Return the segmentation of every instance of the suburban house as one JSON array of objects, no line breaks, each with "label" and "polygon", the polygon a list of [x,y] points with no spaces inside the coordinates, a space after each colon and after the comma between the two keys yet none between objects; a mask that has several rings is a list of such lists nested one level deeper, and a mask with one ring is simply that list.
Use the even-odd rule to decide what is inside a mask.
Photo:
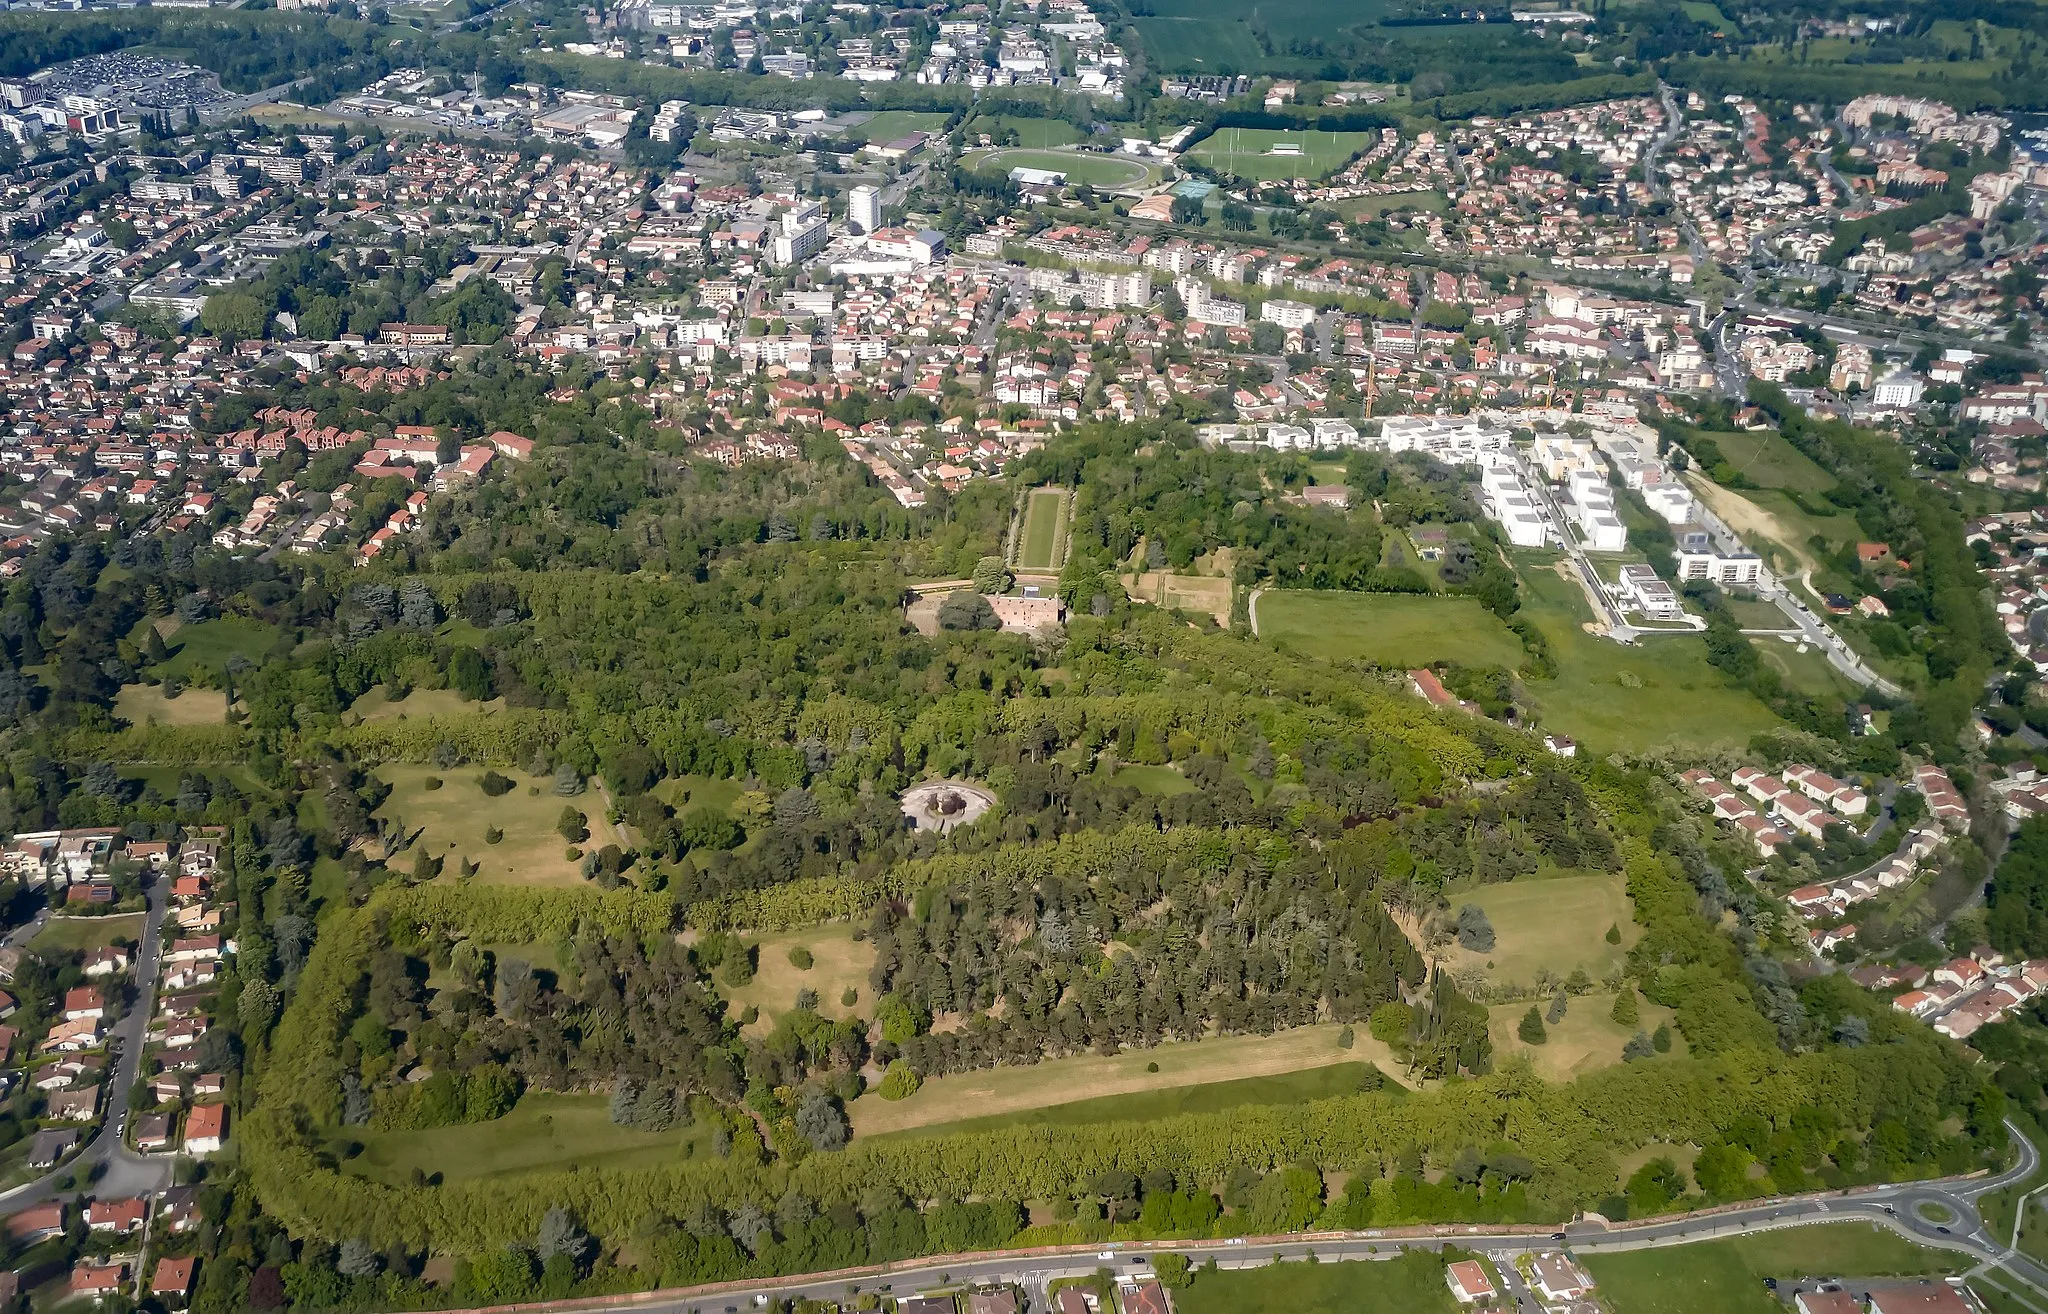
[{"label": "suburban house", "polygon": [[198,1259],[194,1256],[161,1259],[157,1264],[151,1283],[151,1293],[172,1303],[181,1304],[189,1301],[193,1289]]},{"label": "suburban house", "polygon": [[9,1235],[31,1243],[62,1234],[65,1227],[65,1206],[59,1200],[33,1206],[9,1217],[6,1221],[6,1229]]},{"label": "suburban house", "polygon": [[1461,1305],[1474,1305],[1485,1304],[1495,1299],[1497,1292],[1481,1263],[1475,1260],[1464,1260],[1447,1265],[1446,1276],[1450,1291]]},{"label": "suburban house", "polygon": [[113,1199],[94,1199],[88,1203],[85,1216],[88,1226],[94,1230],[109,1230],[124,1234],[139,1228],[147,1215],[147,1204],[143,1199],[130,1197]]},{"label": "suburban house", "polygon": [[69,1295],[75,1299],[85,1297],[99,1299],[117,1292],[124,1286],[127,1273],[125,1264],[116,1263],[104,1265],[81,1264],[73,1269],[69,1283]]},{"label": "suburban house", "polygon": [[186,1120],[185,1151],[195,1156],[218,1152],[222,1147],[226,1137],[227,1109],[223,1103],[194,1106]]},{"label": "suburban house", "polygon": [[56,1091],[47,1097],[47,1113],[49,1117],[68,1121],[89,1122],[94,1121],[98,1114],[99,1087],[94,1086],[75,1090]]},{"label": "suburban house", "polygon": [[1552,1251],[1535,1255],[1531,1270],[1531,1284],[1545,1303],[1560,1303],[1576,1301],[1591,1293],[1594,1284],[1590,1276],[1562,1252]]}]

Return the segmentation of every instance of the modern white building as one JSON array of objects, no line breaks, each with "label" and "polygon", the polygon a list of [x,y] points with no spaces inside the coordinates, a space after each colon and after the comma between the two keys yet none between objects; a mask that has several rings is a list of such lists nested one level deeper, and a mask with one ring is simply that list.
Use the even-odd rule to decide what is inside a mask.
[{"label": "modern white building", "polygon": [[1643,498],[1651,510],[1672,525],[1687,523],[1694,519],[1697,513],[1696,501],[1688,489],[1678,483],[1662,483],[1646,486],[1642,491]]},{"label": "modern white building", "polygon": [[1659,620],[1676,620],[1684,615],[1682,604],[1676,592],[1646,564],[1628,564],[1621,568],[1617,586],[1617,593],[1624,605],[1640,611],[1647,618]]},{"label": "modern white building", "polygon": [[1678,555],[1678,574],[1681,581],[1704,580],[1712,582],[1721,587],[1754,586],[1761,581],[1761,559],[1748,552],[1726,557],[1712,551],[1681,551]]},{"label": "modern white building", "polygon": [[1918,376],[1905,369],[1899,369],[1878,381],[1873,390],[1872,399],[1876,406],[1884,408],[1910,407],[1919,403],[1925,384]]},{"label": "modern white building", "polygon": [[1499,453],[1489,453],[1482,462],[1481,490],[1483,507],[1487,515],[1501,525],[1512,545],[1520,547],[1542,547],[1548,539],[1548,520],[1528,489],[1512,457]]},{"label": "modern white building", "polygon": [[788,265],[798,263],[823,250],[829,238],[828,226],[821,207],[814,201],[806,201],[785,212],[772,242],[772,257],[777,265]]},{"label": "modern white building", "polygon": [[1272,299],[1263,303],[1260,309],[1261,322],[1275,323],[1285,329],[1294,330],[1306,328],[1315,321],[1317,310],[1313,305],[1284,299]]},{"label": "modern white building", "polygon": [[1627,547],[1627,530],[1616,511],[1612,491],[1602,470],[1581,468],[1573,471],[1564,482],[1563,501],[1565,509],[1579,528],[1583,546],[1590,551],[1619,552]]},{"label": "modern white building", "polygon": [[855,233],[863,235],[872,234],[883,227],[883,209],[880,190],[876,187],[863,185],[852,189],[848,194],[848,225]]}]

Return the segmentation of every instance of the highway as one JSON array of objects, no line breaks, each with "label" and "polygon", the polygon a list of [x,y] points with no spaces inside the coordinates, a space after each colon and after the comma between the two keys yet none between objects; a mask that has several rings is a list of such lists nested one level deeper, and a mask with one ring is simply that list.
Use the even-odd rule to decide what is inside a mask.
[{"label": "highway", "polygon": [[[1154,1253],[1171,1252],[1224,1268],[1256,1268],[1280,1260],[1371,1260],[1405,1248],[1440,1250],[1449,1244],[1505,1261],[1522,1252],[1559,1246],[1580,1255],[1660,1247],[1831,1222],[1868,1221],[1920,1244],[1955,1251],[1978,1261],[1979,1270],[1998,1265],[2048,1298],[2048,1271],[1989,1234],[1976,1205],[1984,1196],[2026,1179],[2040,1167],[2040,1154],[2016,1126],[2007,1123],[2020,1153],[2011,1168],[1988,1176],[1877,1186],[1842,1195],[1781,1198],[1628,1226],[1573,1224],[1562,1228],[1445,1226],[1180,1242],[1123,1243],[912,1261],[901,1265],[649,1295],[644,1300],[606,1306],[660,1314],[727,1314],[782,1300],[848,1300],[865,1292],[900,1297],[940,1287],[1013,1284],[1025,1291],[1030,1314],[1048,1310],[1047,1287],[1059,1278],[1084,1277],[1104,1268],[1123,1275],[1149,1275]],[[1514,1292],[1522,1310],[1537,1308],[1526,1292]],[[1937,1222],[1921,1215],[1923,1207],[1948,1221]]]}]

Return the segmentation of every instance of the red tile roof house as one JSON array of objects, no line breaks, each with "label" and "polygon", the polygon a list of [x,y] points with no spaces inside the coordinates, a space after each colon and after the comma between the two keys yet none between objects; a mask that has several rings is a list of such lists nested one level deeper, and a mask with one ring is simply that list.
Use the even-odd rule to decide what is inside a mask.
[{"label": "red tile roof house", "polygon": [[94,1230],[108,1230],[124,1234],[141,1226],[147,1213],[147,1204],[143,1199],[132,1198],[96,1199],[87,1204],[86,1219],[88,1226]]},{"label": "red tile roof house", "polygon": [[198,1258],[189,1256],[160,1259],[153,1276],[151,1290],[154,1295],[172,1298],[181,1303],[189,1300],[193,1287]]},{"label": "red tile roof house", "polygon": [[224,1104],[197,1105],[188,1116],[185,1135],[185,1149],[188,1154],[200,1155],[218,1152],[222,1147],[226,1136],[227,1110]]},{"label": "red tile roof house", "polygon": [[73,1269],[69,1284],[70,1295],[74,1298],[90,1296],[96,1299],[118,1292],[124,1284],[127,1272],[125,1264],[81,1265]]},{"label": "red tile roof house", "polygon": [[1446,1271],[1447,1282],[1452,1293],[1461,1305],[1481,1304],[1492,1301],[1497,1293],[1483,1266],[1477,1260],[1465,1260],[1450,1264]]},{"label": "red tile roof house", "polygon": [[55,1201],[31,1207],[13,1215],[6,1220],[6,1229],[9,1235],[30,1242],[37,1241],[61,1234],[64,1229],[64,1204]]}]

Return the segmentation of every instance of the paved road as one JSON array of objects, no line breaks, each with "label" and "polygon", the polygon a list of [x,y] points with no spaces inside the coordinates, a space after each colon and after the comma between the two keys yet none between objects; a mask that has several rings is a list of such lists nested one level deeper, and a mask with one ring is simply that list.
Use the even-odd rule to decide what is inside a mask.
[{"label": "paved road", "polygon": [[[1998,1264],[2048,1294],[2048,1272],[1987,1233],[1975,1203],[1987,1194],[2025,1179],[2040,1166],[2039,1152],[2009,1123],[2020,1154],[2011,1169],[1981,1178],[1875,1187],[1847,1197],[1766,1201],[1710,1215],[1694,1215],[1613,1231],[1597,1224],[1571,1225],[1560,1232],[1448,1226],[1392,1232],[1368,1231],[1279,1240],[1228,1240],[1107,1246],[1100,1251],[977,1257],[955,1262],[912,1265],[884,1274],[797,1278],[684,1299],[655,1299],[629,1307],[659,1314],[724,1314],[776,1300],[844,1300],[865,1290],[903,1296],[938,1286],[1014,1283],[1026,1292],[1031,1312],[1047,1310],[1046,1287],[1056,1279],[1089,1275],[1104,1267],[1123,1274],[1149,1274],[1151,1253],[1169,1251],[1200,1262],[1213,1257],[1220,1268],[1260,1267],[1279,1259],[1366,1260],[1403,1248],[1440,1249],[1449,1244],[1502,1258],[1559,1243],[1579,1255],[1648,1248],[1827,1222],[1871,1221],[1921,1244],[1961,1252],[1987,1266]],[[1950,1221],[1940,1224],[1919,1215],[1920,1206],[1939,1207]]]},{"label": "paved road", "polygon": [[79,1172],[95,1178],[91,1193],[101,1196],[134,1196],[161,1190],[171,1185],[175,1168],[171,1158],[139,1155],[127,1148],[123,1139],[129,1114],[129,1094],[136,1081],[161,971],[161,933],[171,881],[167,873],[158,873],[146,889],[147,912],[137,954],[134,1002],[128,1013],[115,1025],[109,1041],[120,1054],[109,1084],[102,1124],[71,1163],[43,1178],[0,1195],[0,1215],[11,1214],[47,1200],[77,1193],[58,1189],[57,1182]]}]

